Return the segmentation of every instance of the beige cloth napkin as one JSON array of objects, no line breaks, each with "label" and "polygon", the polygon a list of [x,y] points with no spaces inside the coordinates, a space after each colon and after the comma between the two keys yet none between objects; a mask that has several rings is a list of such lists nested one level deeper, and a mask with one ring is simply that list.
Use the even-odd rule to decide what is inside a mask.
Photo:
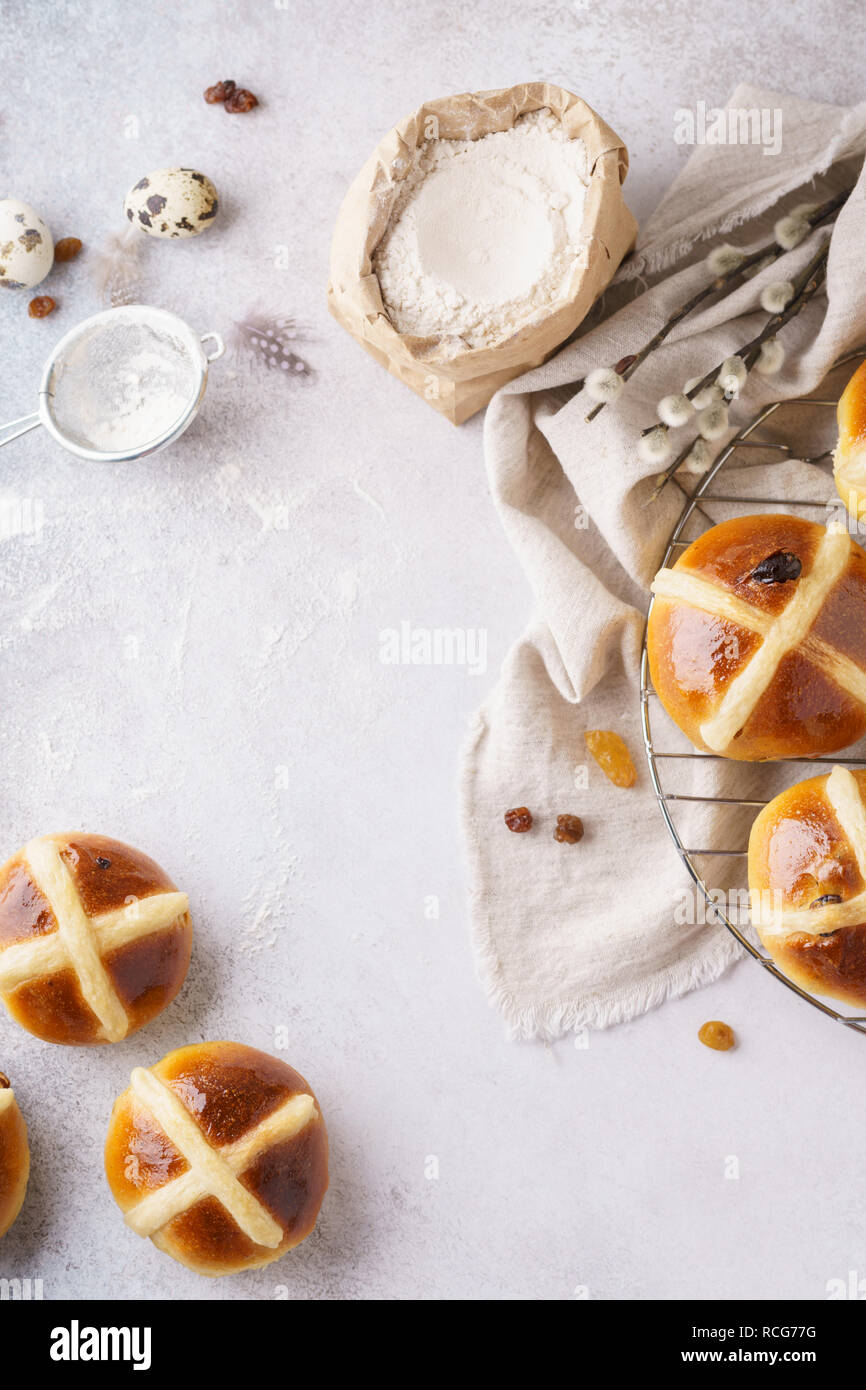
[{"label": "beige cloth napkin", "polygon": [[[783,109],[782,150],[774,156],[753,145],[699,146],[642,232],[636,253],[609,290],[599,324],[541,368],[503,388],[487,408],[485,451],[491,489],[509,539],[532,587],[536,608],[529,627],[507,656],[498,684],[472,723],[462,761],[462,818],[468,857],[474,946],[481,980],[515,1036],[544,1037],[617,1023],[718,977],[740,953],[730,933],[702,921],[698,903],[690,912],[687,876],[661,819],[646,767],[639,721],[639,656],[650,583],[683,504],[683,493],[671,485],[652,506],[645,505],[658,468],[637,460],[639,430],[654,420],[656,401],[744,345],[766,322],[757,299],[766,282],[795,276],[815,250],[820,232],[726,297],[685,321],[635,375],[618,401],[589,425],[583,421],[590,403],[574,386],[588,371],[632,353],[708,277],[702,257],[724,238],[751,250],[771,239],[774,219],[801,201],[821,201],[841,187],[857,184],[833,231],[827,287],[780,335],[789,355],[780,376],[751,377],[733,410],[731,435],[767,401],[813,391],[839,356],[866,342],[866,177],[859,177],[866,140],[866,103],[846,110],[740,86],[729,106]],[[677,791],[767,797],[778,791],[779,770],[760,764],[667,763]],[[825,473],[806,463],[766,464],[725,469],[725,492],[828,499],[833,489]],[[631,790],[613,788],[585,751],[584,730],[614,728],[626,738],[638,768],[638,783]],[[746,843],[749,815],[695,803],[686,825],[694,847]],[[578,846],[560,845],[551,836],[559,812],[580,814],[587,832]],[[743,861],[717,859],[704,866],[713,887],[743,883]],[[503,825],[503,811],[526,803],[536,821],[529,834],[513,835]],[[672,725],[662,741],[670,752],[686,745]],[[722,504],[707,505],[714,522],[734,513]],[[802,455],[811,449],[804,422]],[[821,506],[806,516],[825,521]]]}]

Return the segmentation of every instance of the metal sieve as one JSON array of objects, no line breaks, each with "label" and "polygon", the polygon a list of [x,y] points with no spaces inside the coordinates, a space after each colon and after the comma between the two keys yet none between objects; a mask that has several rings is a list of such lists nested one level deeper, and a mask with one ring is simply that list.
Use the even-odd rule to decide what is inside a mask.
[{"label": "metal sieve", "polygon": [[[198,336],[182,319],[167,311],[143,305],[124,305],[98,313],[85,320],[60,339],[45,366],[40,384],[38,411],[0,427],[0,446],[41,425],[65,449],[81,458],[102,462],[117,462],[142,458],[164,448],[176,440],[195,418],[205,393],[209,364],[224,354],[225,347],[221,337],[213,331]],[[178,404],[177,415],[151,438],[119,449],[96,447],[87,437],[87,427],[72,428],[68,419],[59,418],[55,397],[68,372],[77,371],[80,377],[82,368],[74,365],[79,357],[86,362],[88,352],[98,353],[101,344],[108,344],[110,335],[121,350],[125,334],[132,344],[145,336],[154,342],[156,352],[171,352],[175,372],[183,378],[183,398]],[[210,342],[213,346],[210,352],[205,351],[204,344]]]}]

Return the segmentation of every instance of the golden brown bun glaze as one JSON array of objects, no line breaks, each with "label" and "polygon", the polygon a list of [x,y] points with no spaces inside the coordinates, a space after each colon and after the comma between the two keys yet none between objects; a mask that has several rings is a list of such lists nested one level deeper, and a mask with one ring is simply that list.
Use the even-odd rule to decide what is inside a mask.
[{"label": "golden brown bun glaze", "polygon": [[6,1233],[17,1217],[23,1204],[29,1175],[30,1161],[26,1125],[15,1097],[6,1077],[0,1072],[0,1238]]},{"label": "golden brown bun glaze", "polygon": [[839,401],[837,409],[838,441],[834,456],[834,473],[837,489],[850,513],[858,517],[866,514],[866,362],[864,362],[851,377]]},{"label": "golden brown bun glaze", "polygon": [[[328,1143],[326,1127],[314,1096],[303,1077],[281,1060],[240,1043],[221,1041],[191,1045],[171,1052],[149,1071],[181,1104],[221,1165],[231,1163],[230,1154],[255,1144],[252,1135],[273,1129],[249,1161],[235,1161],[231,1166],[235,1178],[254,1199],[258,1214],[272,1221],[274,1232],[267,1247],[252,1237],[210,1190],[161,1225],[159,1217],[139,1225],[138,1206],[171,1184],[202,1170],[180,1150],[193,1148],[176,1134],[174,1143],[154,1113],[149,1098],[142,1099],[141,1072],[133,1072],[132,1084],[114,1104],[105,1150],[106,1173],[113,1195],[132,1228],[150,1236],[158,1248],[201,1275],[218,1276],[266,1265],[301,1243],[312,1232],[328,1185]],[[310,1106],[299,1127],[280,1128],[280,1116],[305,1100]]]},{"label": "golden brown bun glaze", "polygon": [[[114,839],[89,833],[57,833],[29,842],[0,868],[0,995],[11,1017],[36,1036],[60,1044],[92,1044],[119,1040],[146,1024],[172,1001],[184,981],[190,957],[193,930],[186,907],[169,876],[146,854]],[[57,894],[40,880],[49,877],[41,862],[46,856],[60,859],[64,890],[70,889],[86,918],[110,922],[107,914],[133,914],[131,929],[123,923],[107,927],[101,936],[92,969],[96,979],[90,991],[108,993],[108,1014],[113,1014],[114,1026],[99,1017],[86,997],[81,974],[64,947],[58,954]],[[156,911],[157,895],[175,895],[158,900],[168,909],[169,920],[151,931],[141,914]],[[142,920],[142,934],[136,936],[135,912]],[[85,926],[84,935],[92,940],[92,928]],[[38,856],[39,868],[30,862]]]},{"label": "golden brown bun glaze", "polygon": [[[829,774],[799,782],[771,800],[756,819],[750,834],[748,861],[749,888],[753,898],[753,921],[758,915],[754,895],[763,895],[767,907],[759,914],[772,916],[774,907],[801,915],[789,931],[766,931],[758,924],[758,932],[772,959],[794,982],[811,992],[829,996],[854,1006],[866,1005],[866,899],[862,919],[855,903],[854,920],[834,931],[832,917],[846,911],[845,906],[866,890],[866,882],[859,866],[857,853],[827,793]],[[866,770],[853,772],[853,781],[861,799],[866,791]]]},{"label": "golden brown bun glaze", "polygon": [[[734,620],[660,594],[655,597],[648,623],[648,656],[653,685],[669,715],[697,748],[738,760],[798,758],[832,753],[851,744],[866,734],[866,704],[811,659],[803,643],[783,657],[750,714],[725,747],[710,747],[702,736],[702,726],[717,711],[729,686],[757,653],[765,638]],[[765,623],[780,617],[809,573],[826,528],[792,516],[772,514],[739,518],[714,526],[686,549],[670,571],[661,571],[657,581],[668,573],[693,575],[754,610]],[[866,555],[848,536],[849,554],[843,572],[827,593],[808,634],[866,672]],[[778,554],[795,556],[802,567],[799,578],[765,584],[751,577],[759,564]]]}]

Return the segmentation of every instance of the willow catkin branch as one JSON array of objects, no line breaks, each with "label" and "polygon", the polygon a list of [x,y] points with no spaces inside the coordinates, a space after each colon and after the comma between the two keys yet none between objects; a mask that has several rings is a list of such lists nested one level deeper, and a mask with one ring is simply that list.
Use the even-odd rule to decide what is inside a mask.
[{"label": "willow catkin branch", "polygon": [[[659,329],[632,357],[627,367],[621,374],[624,381],[628,381],[651,353],[666,340],[675,327],[687,317],[708,298],[726,288],[730,288],[751,269],[762,262],[773,263],[788,252],[774,240],[746,256],[741,262],[729,272],[719,276],[694,294],[677,309],[672,314]],[[831,218],[846,202],[852,190],[848,188],[823,203],[803,220],[814,230]],[[586,424],[595,419],[608,402],[597,402],[585,417]]]},{"label": "willow catkin branch", "polygon": [[[743,357],[748,371],[757,359],[761,344],[774,335],[800,312],[822,283],[826,272],[826,264],[829,252],[829,239],[820,246],[794,283],[794,292],[786,308],[779,313],[771,316],[760,332],[734,354],[727,355]],[[685,395],[692,401],[705,388],[715,383],[723,364],[719,362],[706,373]]]},{"label": "willow catkin branch", "polygon": [[[758,357],[762,343],[773,336],[802,310],[818,290],[826,277],[826,267],[829,250],[829,240],[823,243],[794,283],[795,292],[785,310],[770,317],[761,332],[742,347],[736,355],[742,358],[748,371],[752,368]],[[656,499],[681,465],[696,442],[693,438],[677,458],[668,466],[647,500],[647,505]],[[690,399],[715,381],[723,365],[719,363],[708,372],[686,394]]]},{"label": "willow catkin branch", "polygon": [[655,487],[643,505],[647,506],[655,501],[667,484],[673,479],[675,474],[685,461],[699,436],[690,440],[667,468],[657,482]]}]

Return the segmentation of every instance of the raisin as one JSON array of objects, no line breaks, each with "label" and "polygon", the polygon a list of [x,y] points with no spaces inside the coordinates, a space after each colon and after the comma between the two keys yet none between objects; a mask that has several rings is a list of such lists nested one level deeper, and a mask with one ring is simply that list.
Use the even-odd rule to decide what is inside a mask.
[{"label": "raisin", "polygon": [[28,307],[28,312],[30,317],[40,319],[48,316],[56,307],[56,302],[51,296],[38,296],[31,300]]},{"label": "raisin", "polygon": [[8,1077],[4,1073],[0,1072],[0,1089],[8,1089],[11,1087],[11,1083]]},{"label": "raisin", "polygon": [[61,263],[70,261],[76,258],[82,250],[82,241],[76,237],[64,237],[55,244],[54,251],[54,260]]},{"label": "raisin", "polygon": [[232,80],[222,80],[206,89],[203,95],[206,102],[210,104],[219,104],[225,102],[228,97],[236,90],[236,83]]},{"label": "raisin", "polygon": [[227,97],[224,104],[226,111],[232,113],[243,113],[248,111],[259,104],[257,97],[250,91],[239,87]]},{"label": "raisin", "polygon": [[791,552],[777,551],[768,556],[757,565],[748,578],[756,582],[764,584],[772,584],[789,582],[799,578],[802,570],[802,563],[798,557]]},{"label": "raisin", "polygon": [[841,895],[832,893],[828,893],[816,899],[810,904],[810,908],[815,908],[824,905],[841,903],[843,900]]},{"label": "raisin", "polygon": [[97,866],[101,869],[106,869],[111,867],[111,862],[109,858],[102,856],[98,856],[96,862]]},{"label": "raisin", "polygon": [[735,1035],[728,1024],[715,1020],[706,1022],[699,1030],[698,1037],[703,1044],[714,1050],[724,1051],[729,1050],[735,1046]]},{"label": "raisin", "polygon": [[531,812],[525,806],[508,810],[503,814],[506,825],[513,833],[524,833],[531,828],[533,821]]},{"label": "raisin", "polygon": [[613,731],[594,730],[585,732],[584,738],[589,751],[609,780],[615,785],[621,787],[631,787],[636,781],[636,771],[629,750],[621,737]]},{"label": "raisin", "polygon": [[553,833],[555,840],[561,843],[576,844],[582,839],[584,832],[583,822],[580,817],[569,814],[562,814],[557,816],[557,826]]}]

